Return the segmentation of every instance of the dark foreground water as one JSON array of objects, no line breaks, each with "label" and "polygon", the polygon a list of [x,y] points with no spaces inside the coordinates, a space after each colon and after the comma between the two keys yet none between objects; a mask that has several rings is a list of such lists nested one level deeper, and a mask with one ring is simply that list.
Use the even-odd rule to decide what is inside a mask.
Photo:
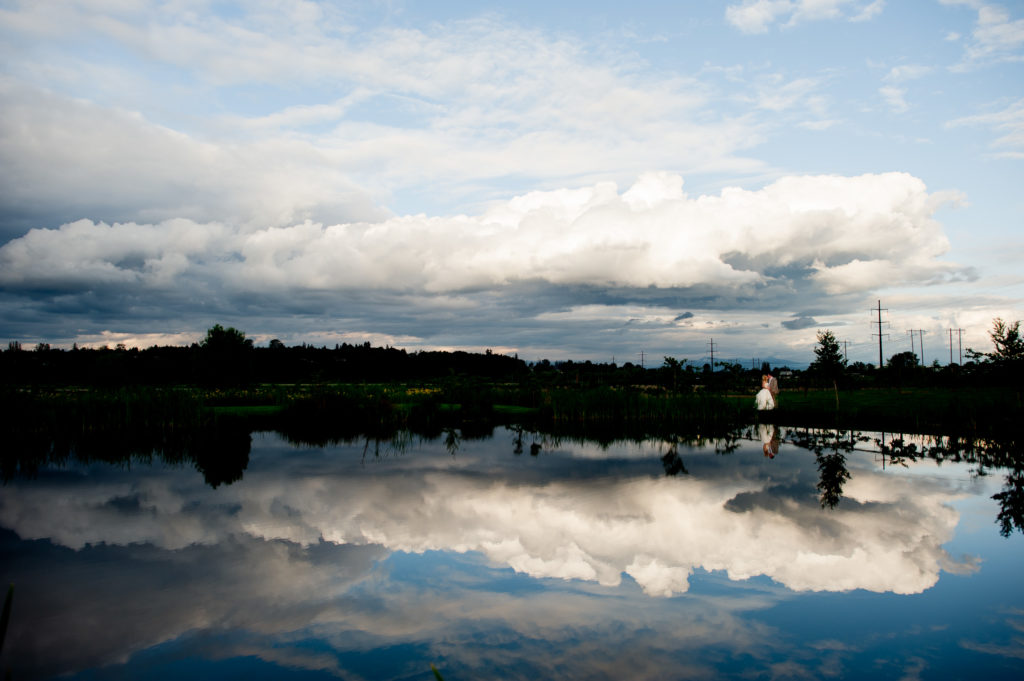
[{"label": "dark foreground water", "polygon": [[432,679],[432,662],[448,681],[491,679],[842,679],[1024,678],[1024,538],[1016,530],[1004,538],[996,522],[1006,472],[964,463],[883,459],[870,439],[832,460],[792,443],[791,432],[752,429],[745,440],[688,445],[654,441],[600,445],[499,430],[491,440],[460,440],[455,432],[434,441],[359,442],[321,448],[296,448],[275,435],[255,433],[242,480],[212,488],[192,464],[134,463],[122,465],[69,463],[8,481],[0,491],[0,578],[15,585],[12,616],[0,660],[13,678],[132,679]]}]

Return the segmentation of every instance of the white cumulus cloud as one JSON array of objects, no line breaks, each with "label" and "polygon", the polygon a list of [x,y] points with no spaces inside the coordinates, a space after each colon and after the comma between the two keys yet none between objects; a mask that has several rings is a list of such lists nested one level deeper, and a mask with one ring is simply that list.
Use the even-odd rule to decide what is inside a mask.
[{"label": "white cumulus cloud", "polygon": [[664,173],[643,174],[632,187],[621,193],[613,183],[522,195],[496,205],[483,214],[448,217],[404,216],[379,221],[326,225],[308,221],[290,226],[250,229],[179,219],[152,224],[73,222],[56,229],[36,229],[0,248],[0,281],[9,288],[139,286],[158,290],[201,278],[235,290],[369,290],[443,292],[495,288],[522,281],[605,287],[673,288],[703,285],[728,289],[772,283],[773,268],[798,267],[838,289],[867,287],[864,266],[902,269],[905,280],[928,283],[958,268],[937,260],[949,247],[941,226],[931,215],[949,196],[929,193],[920,179],[898,173],[854,177],[822,176],[786,177],[756,191],[730,187],[716,196],[688,197],[680,177]]}]

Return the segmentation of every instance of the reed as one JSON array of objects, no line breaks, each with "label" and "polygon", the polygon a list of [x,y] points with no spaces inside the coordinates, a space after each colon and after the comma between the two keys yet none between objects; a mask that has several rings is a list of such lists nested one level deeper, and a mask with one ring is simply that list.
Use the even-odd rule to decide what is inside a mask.
[{"label": "reed", "polygon": [[683,394],[641,389],[599,388],[586,390],[555,389],[545,392],[541,409],[554,423],[567,422],[598,423],[605,422],[660,423],[686,425],[698,424],[710,426],[727,425],[738,425],[746,420],[745,409],[735,402],[714,394]]},{"label": "reed", "polygon": [[[1020,396],[1013,388],[995,388],[987,389],[965,388],[949,390],[917,388],[904,390],[888,389],[874,389],[840,392],[838,409],[832,391],[795,391],[782,393],[778,409],[764,417],[791,424],[921,433],[939,433],[994,434],[1011,432],[1024,414]],[[752,403],[752,397],[743,399]]]}]

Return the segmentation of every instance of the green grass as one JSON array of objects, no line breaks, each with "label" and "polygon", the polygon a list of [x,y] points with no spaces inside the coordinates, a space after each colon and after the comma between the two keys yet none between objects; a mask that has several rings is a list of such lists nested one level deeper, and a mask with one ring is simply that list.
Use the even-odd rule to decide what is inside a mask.
[{"label": "green grass", "polygon": [[279,413],[284,409],[284,405],[220,405],[210,408],[215,415],[222,416],[231,416],[254,417],[270,415]]},{"label": "green grass", "polygon": [[520,415],[538,414],[540,408],[517,405],[503,404],[495,404],[493,409],[495,414],[500,414],[513,416]]},{"label": "green grass", "polygon": [[[1010,388],[967,388],[946,390],[933,388],[869,389],[838,392],[838,409],[836,392],[832,390],[786,391],[780,395],[778,408],[766,417],[796,425],[819,425],[851,428],[926,433],[946,433],[969,432],[989,433],[1005,431],[1014,428],[1024,414],[1020,391]],[[732,396],[737,402],[753,404],[753,396]]]},{"label": "green grass", "polygon": [[928,388],[839,390],[821,390],[784,390],[777,410],[760,414],[755,410],[753,394],[680,393],[654,387],[546,387],[533,384],[492,384],[470,380],[454,380],[437,384],[269,384],[231,388],[184,386],[168,388],[93,389],[84,387],[55,390],[8,390],[0,395],[0,414],[6,430],[48,439],[50,434],[67,431],[84,435],[101,431],[164,432],[168,439],[218,418],[237,418],[261,428],[291,427],[326,432],[366,428],[375,430],[420,429],[428,431],[471,424],[521,424],[536,428],[578,431],[589,428],[641,432],[722,430],[762,419],[791,425],[942,434],[997,434],[1015,429],[1024,412],[1020,391],[1012,388],[966,388],[945,390]]}]

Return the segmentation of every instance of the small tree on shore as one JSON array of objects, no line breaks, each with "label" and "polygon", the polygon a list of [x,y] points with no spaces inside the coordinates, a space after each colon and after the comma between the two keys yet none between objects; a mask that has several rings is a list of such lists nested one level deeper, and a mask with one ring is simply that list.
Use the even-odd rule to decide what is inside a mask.
[{"label": "small tree on shore", "polygon": [[994,347],[992,352],[981,352],[969,347],[967,354],[970,359],[981,363],[983,372],[989,374],[996,382],[1010,384],[1016,386],[1019,392],[1021,388],[1021,382],[1024,378],[1024,338],[1021,337],[1019,320],[1009,324],[1001,318],[994,318],[993,327],[989,334]]},{"label": "small tree on shore", "polygon": [[844,372],[847,362],[840,350],[839,344],[831,330],[818,330],[817,335],[818,344],[814,351],[816,356],[815,360],[809,365],[808,370],[811,375],[816,377],[825,385],[831,385],[835,391],[837,410],[839,406],[838,383]]},{"label": "small tree on shore", "polygon": [[667,375],[669,383],[673,392],[679,388],[680,378],[686,365],[688,360],[684,359],[680,361],[674,357],[669,356],[665,356],[662,368]]},{"label": "small tree on shore", "polygon": [[809,367],[809,371],[818,376],[828,383],[835,383],[842,376],[848,361],[843,357],[839,344],[831,330],[818,330],[817,335],[818,344],[814,351],[816,357]]},{"label": "small tree on shore", "polygon": [[1000,318],[994,318],[993,323],[993,328],[989,333],[995,351],[986,353],[977,351],[972,348],[968,348],[968,357],[985,362],[1004,363],[1011,363],[1024,361],[1024,341],[1020,334],[1020,320],[1016,321],[1011,324]]}]

